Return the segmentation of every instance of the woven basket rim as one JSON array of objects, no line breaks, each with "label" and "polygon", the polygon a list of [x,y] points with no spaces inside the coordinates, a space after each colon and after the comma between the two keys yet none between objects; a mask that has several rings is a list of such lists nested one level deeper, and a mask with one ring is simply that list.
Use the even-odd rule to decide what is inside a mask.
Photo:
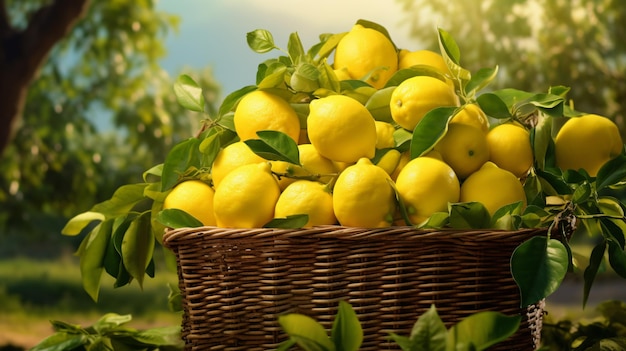
[{"label": "woven basket rim", "polygon": [[516,240],[546,233],[549,228],[522,228],[515,230],[489,229],[455,229],[451,228],[433,229],[416,228],[409,226],[396,226],[381,228],[348,227],[337,225],[327,225],[308,228],[285,229],[281,228],[225,228],[213,226],[191,227],[166,230],[163,237],[163,243],[167,248],[177,246],[179,242],[188,240],[190,236],[201,236],[205,239],[225,240],[232,239],[243,240],[266,239],[325,239],[348,240],[362,240],[367,239],[384,241],[389,240],[393,241],[412,240],[436,240],[444,236],[448,238],[469,239],[474,242],[491,242],[501,240]]}]

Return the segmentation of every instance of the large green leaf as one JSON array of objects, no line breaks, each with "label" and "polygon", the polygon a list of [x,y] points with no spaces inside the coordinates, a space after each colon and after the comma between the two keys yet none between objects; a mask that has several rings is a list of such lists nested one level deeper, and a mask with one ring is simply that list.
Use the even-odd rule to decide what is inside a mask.
[{"label": "large green leaf", "polygon": [[434,145],[443,137],[447,130],[448,121],[453,117],[457,107],[438,107],[428,112],[420,121],[416,126],[413,132],[410,150],[412,159],[420,156],[431,150]]},{"label": "large green leaf", "polygon": [[144,193],[145,189],[149,184],[147,183],[139,183],[135,184],[122,185],[118,188],[110,199],[95,205],[94,205],[90,211],[101,213],[107,218],[111,218],[126,214],[131,211],[131,209],[141,201],[145,199]]},{"label": "large green leaf", "polygon": [[88,211],[80,214],[72,218],[68,221],[64,227],[61,232],[64,235],[74,236],[80,234],[82,230],[94,221],[103,221],[106,217],[101,213]]},{"label": "large green leaf", "polygon": [[511,272],[520,290],[521,302],[521,307],[525,307],[529,305],[537,302],[553,293],[559,287],[567,272],[569,264],[569,255],[566,247],[559,241],[554,239],[550,239],[545,236],[536,236],[523,243],[515,249],[511,258]]},{"label": "large green leaf", "polygon": [[265,53],[277,48],[276,47],[274,41],[273,35],[268,30],[262,29],[257,29],[246,34],[246,39],[249,47],[254,51],[258,53]]},{"label": "large green leaf", "polygon": [[610,160],[603,165],[599,170],[596,176],[596,188],[598,191],[607,187],[618,183],[626,180],[626,154],[623,153],[618,156]]},{"label": "large green leaf", "polygon": [[498,119],[506,119],[513,118],[509,108],[506,104],[501,98],[501,97],[493,93],[486,93],[481,95],[477,98],[477,102],[482,110],[489,116]]},{"label": "large green leaf", "polygon": [[200,86],[188,75],[180,75],[176,81],[173,88],[176,98],[180,105],[189,110],[199,112],[204,112],[205,106],[205,100]]},{"label": "large green leaf", "polygon": [[142,288],[146,269],[151,261],[155,245],[155,239],[151,232],[150,223],[150,213],[144,213],[132,221],[124,235],[121,245],[121,252],[124,266],[132,278],[136,279]]},{"label": "large green leaf", "polygon": [[204,224],[199,220],[183,210],[173,208],[171,209],[164,209],[160,211],[157,215],[156,220],[160,223],[167,227],[177,229],[177,228],[196,227],[200,227]]},{"label": "large green leaf", "polygon": [[168,190],[175,185],[186,172],[191,168],[200,168],[201,164],[201,154],[199,148],[200,140],[196,138],[190,138],[175,145],[168,154],[164,163],[162,177],[162,190],[164,191]]},{"label": "large green leaf", "polygon": [[109,219],[97,225],[84,240],[79,249],[80,259],[80,268],[83,286],[84,289],[94,301],[97,301],[100,288],[100,283],[102,274],[104,267],[104,260],[106,252],[112,233],[113,220]]},{"label": "large green leaf", "polygon": [[296,142],[290,137],[283,132],[270,130],[257,131],[258,139],[250,139],[245,141],[252,151],[258,155],[270,161],[285,161],[294,164],[299,164],[299,150]]},{"label": "large green leaf", "polygon": [[597,244],[592,251],[589,257],[589,264],[585,270],[583,274],[584,281],[583,298],[583,307],[585,307],[588,300],[589,294],[597,273],[599,269],[602,264],[607,247],[607,242],[608,241],[604,240]]},{"label": "large green leaf", "polygon": [[435,305],[431,305],[428,311],[421,315],[413,327],[410,334],[411,346],[411,350],[419,350],[444,351],[446,347],[446,335],[447,331],[443,322],[437,313]]},{"label": "large green leaf", "polygon": [[63,351],[74,350],[82,345],[86,345],[89,341],[89,336],[85,334],[78,334],[62,332],[57,332],[48,337],[47,337],[34,347],[29,350],[32,351]]},{"label": "large green leaf", "polygon": [[483,68],[479,70],[471,77],[470,81],[466,84],[465,89],[467,94],[471,96],[485,87],[496,77],[498,70],[498,65],[492,68]]},{"label": "large green leaf", "polygon": [[357,315],[350,304],[344,301],[340,301],[337,314],[336,314],[331,331],[331,339],[335,345],[336,351],[358,351],[363,340],[363,331]]},{"label": "large green leaf", "polygon": [[449,223],[452,228],[459,229],[474,229],[489,228],[491,223],[491,216],[483,204],[478,202],[467,202],[463,203],[454,203],[449,205]]},{"label": "large green leaf", "polygon": [[302,314],[291,314],[283,315],[278,317],[278,322],[287,335],[306,351],[335,351],[335,347],[323,326],[312,318]]},{"label": "large green leaf", "polygon": [[507,316],[498,312],[487,311],[476,313],[467,317],[457,324],[450,328],[447,335],[447,351],[455,351],[457,345],[473,345],[474,349],[478,351],[486,349],[493,345],[505,340],[517,331],[521,320],[521,316]]},{"label": "large green leaf", "polygon": [[393,120],[391,116],[390,105],[391,96],[396,87],[392,86],[390,87],[384,88],[376,91],[368,100],[365,105],[365,106],[375,119],[379,121],[392,122]]}]

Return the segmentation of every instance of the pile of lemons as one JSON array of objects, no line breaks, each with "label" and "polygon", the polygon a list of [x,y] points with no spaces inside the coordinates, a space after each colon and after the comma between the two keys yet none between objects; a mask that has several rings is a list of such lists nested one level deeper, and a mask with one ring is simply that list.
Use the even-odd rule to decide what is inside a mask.
[{"label": "pile of lemons", "polygon": [[[211,168],[210,181],[196,179],[180,182],[167,196],[162,207],[182,209],[206,225],[233,228],[260,228],[272,220],[300,214],[308,215],[307,227],[322,225],[336,225],[373,228],[397,225],[420,225],[435,213],[448,211],[448,204],[462,202],[481,202],[491,214],[504,205],[526,201],[523,183],[534,162],[529,129],[516,122],[493,122],[476,103],[461,104],[448,67],[440,54],[432,51],[397,49],[386,35],[374,29],[357,24],[338,42],[334,53],[333,72],[339,80],[359,79],[380,90],[396,71],[417,65],[426,65],[439,72],[445,79],[425,75],[408,78],[393,89],[389,105],[392,121],[377,121],[360,100],[347,95],[335,94],[310,100],[306,126],[302,124],[292,105],[270,89],[259,89],[246,94],[237,104],[234,114],[234,125],[238,140],[220,149]],[[569,119],[554,138],[556,164],[563,169],[584,169],[593,177],[604,163],[621,153],[623,145],[618,128],[611,120],[596,114]],[[450,121],[445,134],[429,152],[412,159],[409,151],[398,151],[394,133],[400,128],[410,132],[430,110],[446,106],[458,107],[458,111]],[[252,151],[244,141],[257,138],[257,132],[266,130],[281,131],[298,144],[300,164],[266,160]],[[377,150],[388,150],[382,158],[374,160]],[[399,203],[403,204],[406,213],[401,216]]]}]

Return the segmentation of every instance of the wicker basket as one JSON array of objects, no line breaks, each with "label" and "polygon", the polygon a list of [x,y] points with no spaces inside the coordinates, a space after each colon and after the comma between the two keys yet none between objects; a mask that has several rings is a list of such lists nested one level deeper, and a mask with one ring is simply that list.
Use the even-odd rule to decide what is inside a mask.
[{"label": "wicker basket", "polygon": [[519,291],[510,273],[510,256],[518,245],[532,236],[545,234],[545,229],[527,229],[516,231],[457,231],[453,230],[427,231],[406,227],[370,229],[327,226],[310,229],[228,229],[211,227],[171,230],[164,235],[164,244],[174,252],[177,259],[180,289],[183,297],[183,337],[187,350],[272,350],[286,337],[277,323],[277,315],[295,312],[309,315],[330,328],[340,300],[347,300],[357,313],[365,334],[362,350],[399,350],[398,346],[388,339],[389,332],[407,336],[418,317],[434,304],[447,327],[471,314],[485,310],[522,315],[522,324],[517,334],[492,349],[497,350],[535,350],[539,344],[543,312],[543,301],[524,310],[519,308]]}]

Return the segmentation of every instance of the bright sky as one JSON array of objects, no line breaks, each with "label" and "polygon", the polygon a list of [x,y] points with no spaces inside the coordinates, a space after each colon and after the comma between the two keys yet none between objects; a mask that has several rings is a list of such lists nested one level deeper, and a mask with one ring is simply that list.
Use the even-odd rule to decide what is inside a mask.
[{"label": "bright sky", "polygon": [[167,12],[176,14],[182,18],[178,35],[171,35],[167,41],[168,57],[162,61],[163,67],[174,76],[178,74],[184,67],[200,68],[211,65],[217,79],[222,85],[225,95],[246,85],[254,84],[257,65],[266,59],[278,56],[280,52],[274,51],[262,55],[254,52],[246,45],[246,33],[258,29],[267,29],[272,33],[277,46],[286,49],[289,34],[297,31],[306,49],[316,43],[318,35],[322,33],[337,33],[348,31],[358,19],[366,19],[380,24],[386,27],[398,47],[418,49],[419,43],[408,38],[409,27],[403,23],[405,17],[401,12],[401,7],[396,1],[364,0],[321,0],[311,1],[289,0],[159,0],[158,7]]}]

